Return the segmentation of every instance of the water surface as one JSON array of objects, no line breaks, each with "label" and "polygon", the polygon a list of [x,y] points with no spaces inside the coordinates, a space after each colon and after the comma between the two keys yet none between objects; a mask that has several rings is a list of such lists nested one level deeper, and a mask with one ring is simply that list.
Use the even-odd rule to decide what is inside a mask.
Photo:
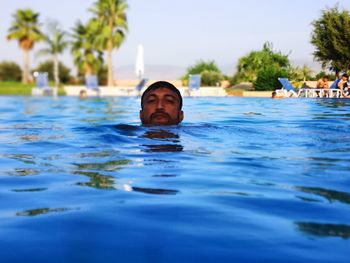
[{"label": "water surface", "polygon": [[184,98],[185,121],[179,127],[141,127],[138,118],[139,98],[90,98],[83,100],[67,97],[57,98],[0,97],[0,262],[271,262],[349,262],[350,226],[350,100],[338,99],[296,99],[274,100],[262,98]]}]

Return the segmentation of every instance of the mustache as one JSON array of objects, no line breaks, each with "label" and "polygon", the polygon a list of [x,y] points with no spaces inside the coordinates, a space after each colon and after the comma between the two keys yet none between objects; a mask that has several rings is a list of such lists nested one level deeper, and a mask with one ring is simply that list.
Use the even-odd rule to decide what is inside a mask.
[{"label": "mustache", "polygon": [[152,119],[158,116],[161,116],[166,117],[170,119],[170,115],[167,113],[163,111],[157,111],[153,113],[152,113],[150,117]]}]

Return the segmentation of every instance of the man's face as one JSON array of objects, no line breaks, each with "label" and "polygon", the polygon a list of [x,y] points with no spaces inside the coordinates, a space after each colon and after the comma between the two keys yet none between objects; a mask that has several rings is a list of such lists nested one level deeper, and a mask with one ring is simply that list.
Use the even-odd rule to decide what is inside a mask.
[{"label": "man's face", "polygon": [[140,117],[142,124],[147,125],[176,125],[180,123],[183,119],[183,111],[179,109],[180,107],[180,100],[177,94],[171,90],[167,88],[158,88],[158,89],[150,91],[144,98],[142,102],[143,107],[140,111]]}]

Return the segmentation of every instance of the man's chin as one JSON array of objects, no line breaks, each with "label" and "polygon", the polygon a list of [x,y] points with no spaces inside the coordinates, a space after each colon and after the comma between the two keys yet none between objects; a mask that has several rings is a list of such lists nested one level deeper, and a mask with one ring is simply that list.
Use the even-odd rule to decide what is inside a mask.
[{"label": "man's chin", "polygon": [[153,125],[171,125],[172,123],[167,119],[157,119],[159,118],[152,120],[151,123]]}]

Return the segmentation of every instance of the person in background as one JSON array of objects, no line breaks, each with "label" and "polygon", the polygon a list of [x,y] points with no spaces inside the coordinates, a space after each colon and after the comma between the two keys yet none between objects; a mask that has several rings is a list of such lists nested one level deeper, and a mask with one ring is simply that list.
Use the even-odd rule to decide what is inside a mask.
[{"label": "person in background", "polygon": [[85,90],[81,90],[79,93],[79,97],[82,98],[87,98],[87,91]]},{"label": "person in background", "polygon": [[182,103],[183,103],[181,94],[177,88],[172,84],[168,82],[164,81],[159,81],[152,84],[146,89],[142,95],[141,100],[140,121],[141,119],[142,124],[147,126],[152,125],[177,125],[183,120],[184,116],[182,109]]},{"label": "person in background", "polygon": [[350,89],[348,81],[349,76],[347,74],[343,74],[338,84],[338,88],[340,89],[342,96],[346,98],[350,98]]},{"label": "person in background", "polygon": [[[324,92],[323,96],[326,97],[330,96],[329,95],[329,88],[330,88],[328,83],[329,79],[330,78],[326,75],[324,76],[320,79],[317,81],[316,88],[318,89],[322,89]],[[318,97],[320,97],[321,92],[320,91],[316,91]]]},{"label": "person in background", "polygon": [[285,98],[285,96],[284,95],[280,95],[276,93],[278,92],[274,91],[273,90],[271,98],[274,99],[278,99]]}]

